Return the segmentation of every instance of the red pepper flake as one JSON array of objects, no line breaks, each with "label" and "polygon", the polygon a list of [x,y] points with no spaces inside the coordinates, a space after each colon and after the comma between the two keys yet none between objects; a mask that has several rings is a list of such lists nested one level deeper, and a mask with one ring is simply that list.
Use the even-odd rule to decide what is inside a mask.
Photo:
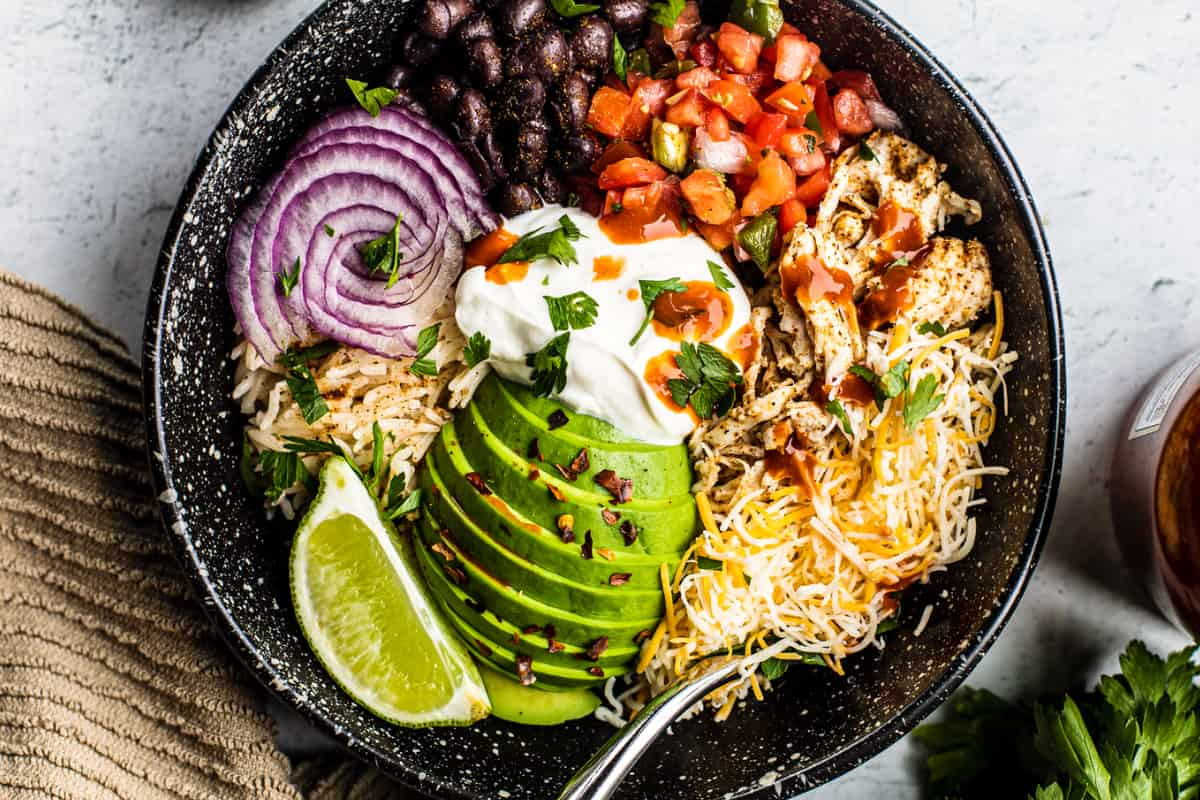
[{"label": "red pepper flake", "polygon": [[636,634],[633,640],[635,644],[640,644],[649,638],[652,632],[648,629],[643,629]]},{"label": "red pepper flake", "polygon": [[627,502],[632,498],[633,483],[631,479],[619,477],[613,470],[606,469],[598,473],[593,477],[595,482],[611,494],[615,503],[619,504]]},{"label": "red pepper flake", "polygon": [[585,653],[581,653],[577,657],[581,659],[585,659],[597,662],[600,657],[607,649],[609,644],[609,640],[607,636],[601,636],[591,644]]},{"label": "red pepper flake", "polygon": [[552,624],[546,624],[543,628],[543,632],[545,637],[549,639],[553,639],[557,637],[557,632],[555,626]]},{"label": "red pepper flake", "polygon": [[557,409],[548,416],[547,420],[549,429],[554,430],[567,424],[569,419],[566,413],[561,409]]},{"label": "red pepper flake", "polygon": [[611,550],[607,548],[596,548],[596,553],[606,560],[611,561],[615,560],[615,553]]},{"label": "red pepper flake", "polygon": [[606,507],[601,510],[603,521],[608,525],[615,525],[621,518],[621,514]]},{"label": "red pepper flake", "polygon": [[531,465],[528,472],[528,476],[529,480],[537,480],[540,476],[540,470],[535,466]]},{"label": "red pepper flake", "polygon": [[627,584],[631,577],[631,573],[614,573],[609,576],[608,584],[612,586],[619,586]]},{"label": "red pepper flake", "polygon": [[442,564],[443,569],[451,580],[457,585],[461,586],[466,584],[467,580],[467,576],[464,571],[449,564]]},{"label": "red pepper flake", "polygon": [[550,495],[558,502],[562,502],[566,499],[564,493],[555,485],[548,482],[546,484]]},{"label": "red pepper flake", "polygon": [[572,461],[570,465],[570,471],[577,476],[588,470],[590,466],[590,459],[587,447],[581,449]]},{"label": "red pepper flake", "polygon": [[623,537],[626,546],[632,545],[636,540],[638,536],[638,530],[631,520],[625,520],[620,527],[620,531]]},{"label": "red pepper flake", "polygon": [[551,638],[548,646],[547,651],[552,654],[556,654],[561,652],[565,649],[565,645],[563,643]]},{"label": "red pepper flake", "polygon": [[482,615],[486,611],[486,607],[484,603],[472,598],[468,598],[465,602],[468,608],[477,613]]},{"label": "red pepper flake", "polygon": [[453,553],[443,542],[437,542],[430,546],[431,551],[440,556],[445,562],[452,562],[456,559]]},{"label": "red pepper flake", "polygon": [[534,437],[531,441],[527,453],[529,458],[538,461],[545,461],[544,457],[540,449],[540,444],[538,438]]},{"label": "red pepper flake", "polygon": [[593,557],[593,543],[591,531],[589,530],[585,532],[584,541],[581,547],[581,557],[590,561]]},{"label": "red pepper flake", "polygon": [[485,657],[490,657],[494,654],[491,648],[479,639],[475,639],[473,640],[480,652]]},{"label": "red pepper flake", "polygon": [[596,677],[604,677],[604,672],[602,668],[598,666],[593,666],[588,668],[588,673]]},{"label": "red pepper flake", "polygon": [[529,686],[536,682],[536,677],[532,671],[532,656],[524,654],[517,656],[515,661],[516,673],[522,686]]},{"label": "red pepper flake", "polygon": [[541,627],[535,624],[525,626],[522,630],[522,633],[526,635],[536,633],[542,630]]},{"label": "red pepper flake", "polygon": [[465,475],[466,480],[482,495],[486,496],[492,494],[492,492],[485,482],[482,476],[477,472],[470,472]]}]

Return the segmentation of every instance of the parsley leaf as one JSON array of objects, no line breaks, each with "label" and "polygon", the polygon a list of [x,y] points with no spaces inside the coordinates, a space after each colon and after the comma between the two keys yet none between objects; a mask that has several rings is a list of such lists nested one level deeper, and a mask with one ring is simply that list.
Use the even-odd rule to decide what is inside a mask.
[{"label": "parsley leaf", "polygon": [[661,280],[639,280],[640,294],[646,310],[646,315],[641,325],[629,343],[632,348],[649,325],[653,315],[653,303],[663,292],[681,292],[686,291],[686,286],[677,276]]},{"label": "parsley leaf", "polygon": [[286,267],[279,272],[279,280],[281,288],[285,297],[289,297],[291,292],[297,284],[301,268],[301,259],[297,257],[290,271]]},{"label": "parsley leaf", "polygon": [[861,141],[857,153],[857,159],[865,161],[873,161],[877,160],[875,154],[865,141]]},{"label": "parsley leaf", "polygon": [[714,283],[718,289],[725,291],[734,288],[734,284],[727,276],[722,266],[713,261],[709,260],[707,265]]},{"label": "parsley leaf", "polygon": [[911,390],[907,393],[903,414],[904,422],[907,429],[911,431],[915,426],[938,406],[944,400],[945,394],[934,394],[938,387],[937,377],[933,375],[927,375],[918,382],[915,389]]},{"label": "parsley leaf", "polygon": [[437,375],[438,367],[435,361],[426,357],[437,345],[441,322],[422,328],[418,335],[417,350],[414,362],[409,366],[409,371],[414,374],[430,377]]},{"label": "parsley leaf", "polygon": [[571,329],[584,329],[594,325],[598,309],[598,302],[582,290],[560,297],[544,296],[553,328],[557,331],[563,331]]},{"label": "parsley leaf", "polygon": [[310,454],[327,454],[341,456],[345,456],[343,449],[336,442],[314,439],[306,439],[302,437],[288,436],[283,436],[285,451]]},{"label": "parsley leaf", "polygon": [[833,399],[827,402],[825,410],[839,420],[844,431],[847,436],[853,436],[853,428],[848,415],[841,403],[837,399]]},{"label": "parsley leaf", "polygon": [[368,84],[364,82],[346,78],[345,82],[360,105],[373,117],[378,117],[383,107],[391,103],[397,96],[399,92],[387,87],[368,88]]},{"label": "parsley leaf", "polygon": [[486,335],[481,332],[475,332],[470,336],[464,349],[464,359],[468,367],[473,367],[484,361],[490,356],[491,344],[490,340]]},{"label": "parsley leaf", "polygon": [[673,400],[680,408],[690,405],[701,419],[709,419],[715,414],[722,417],[731,409],[736,398],[736,388],[743,380],[738,367],[719,350],[706,343],[696,345],[686,341],[681,343],[680,353],[674,358],[684,377],[669,380],[667,385]]},{"label": "parsley leaf", "polygon": [[307,365],[302,364],[291,368],[286,377],[286,382],[289,390],[300,409],[303,417],[307,424],[311,425],[327,414],[329,410],[317,385],[315,378]]},{"label": "parsley leaf", "polygon": [[667,29],[673,26],[684,9],[686,4],[685,0],[660,0],[651,4],[649,9],[651,20]]},{"label": "parsley leaf", "polygon": [[337,231],[329,225],[325,224],[323,228],[326,235],[331,238],[335,237],[337,235]]},{"label": "parsley leaf", "polygon": [[301,365],[324,357],[339,349],[339,344],[331,339],[309,347],[297,349],[289,348],[277,358],[277,362],[282,366],[289,368]]},{"label": "parsley leaf", "polygon": [[807,113],[804,122],[804,127],[815,132],[824,138],[824,131],[818,115],[815,110]]},{"label": "parsley leaf", "polygon": [[260,456],[260,462],[262,469],[262,477],[265,484],[263,491],[264,497],[273,502],[279,499],[283,492],[292,487],[303,478],[307,478],[308,474],[299,455],[295,453],[272,451],[263,451]]},{"label": "parsley leaf", "polygon": [[542,397],[549,397],[562,391],[566,383],[567,360],[566,355],[569,343],[570,333],[566,332],[554,337],[541,350],[526,355],[526,365],[532,369],[531,379],[535,395]]},{"label": "parsley leaf", "polygon": [[737,237],[740,244],[750,255],[756,265],[765,273],[769,266],[771,251],[774,244],[778,227],[778,221],[772,211],[768,210],[758,215],[738,232]]},{"label": "parsley leaf", "polygon": [[775,680],[782,676],[790,667],[791,662],[772,657],[764,661],[759,664],[759,669],[763,676],[770,680]]},{"label": "parsley leaf", "polygon": [[621,44],[618,36],[615,33],[612,38],[612,55],[613,71],[623,83],[627,78],[628,60],[627,53]]},{"label": "parsley leaf", "polygon": [[600,6],[592,4],[579,3],[574,0],[550,0],[550,4],[556,13],[565,18],[571,18],[579,16],[599,10]]},{"label": "parsley leaf", "polygon": [[399,214],[391,230],[379,237],[363,245],[359,249],[365,265],[369,268],[372,274],[379,271],[385,272],[389,275],[385,288],[391,289],[399,278],[399,271],[404,255],[399,249],[399,232],[403,219],[403,214]]},{"label": "parsley leaf", "polygon": [[547,258],[552,259],[565,266],[578,263],[577,253],[571,243],[585,236],[566,214],[558,219],[559,227],[542,234],[541,227],[524,235],[501,255],[496,263],[505,263],[521,261],[531,261]]},{"label": "parsley leaf", "polygon": [[416,510],[420,503],[422,496],[422,489],[419,487],[413,489],[411,493],[398,504],[388,507],[385,511],[385,519],[392,520]]},{"label": "parsley leaf", "polygon": [[900,361],[881,376],[861,365],[854,365],[849,368],[849,372],[863,379],[875,389],[876,403],[881,409],[887,400],[896,397],[906,390],[909,367],[908,361]]},{"label": "parsley leaf", "polygon": [[373,449],[372,454],[372,463],[367,475],[367,485],[373,492],[382,478],[384,465],[383,434],[381,426],[376,420],[372,426]]},{"label": "parsley leaf", "polygon": [[944,327],[940,322],[936,321],[927,321],[920,323],[917,327],[917,332],[923,335],[927,335],[931,334],[940,337],[945,336],[947,332]]}]

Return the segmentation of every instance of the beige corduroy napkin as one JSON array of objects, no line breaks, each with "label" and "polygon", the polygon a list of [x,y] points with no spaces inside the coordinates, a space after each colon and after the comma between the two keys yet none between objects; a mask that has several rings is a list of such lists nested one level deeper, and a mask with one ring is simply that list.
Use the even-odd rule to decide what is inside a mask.
[{"label": "beige corduroy napkin", "polygon": [[0,797],[5,798],[315,798],[376,798],[400,796],[402,790],[375,771],[341,757],[310,762],[293,769],[273,743],[273,722],[262,713],[262,693],[213,634],[158,527],[146,468],[139,371],[121,342],[68,304],[10,274],[0,270]]}]

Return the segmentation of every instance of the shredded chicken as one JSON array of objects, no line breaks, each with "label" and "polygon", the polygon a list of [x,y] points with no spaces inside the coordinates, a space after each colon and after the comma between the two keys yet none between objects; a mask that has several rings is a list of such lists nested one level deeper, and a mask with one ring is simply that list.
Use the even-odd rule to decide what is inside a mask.
[{"label": "shredded chicken", "polygon": [[[947,330],[958,328],[971,322],[987,309],[992,299],[992,285],[990,263],[985,247],[976,240],[966,241],[936,236],[929,244],[931,249],[914,265],[915,273],[909,281],[909,288],[912,304],[906,313],[913,322],[937,321]],[[881,277],[873,277],[867,284],[868,292],[877,290],[882,283]]]}]

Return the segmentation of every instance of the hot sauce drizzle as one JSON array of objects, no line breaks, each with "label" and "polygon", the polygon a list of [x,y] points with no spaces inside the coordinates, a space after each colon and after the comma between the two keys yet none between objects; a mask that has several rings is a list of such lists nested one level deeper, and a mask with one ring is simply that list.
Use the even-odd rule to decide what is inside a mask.
[{"label": "hot sauce drizzle", "polygon": [[875,266],[883,266],[894,260],[898,255],[918,250],[925,244],[925,236],[922,230],[920,220],[916,214],[892,203],[888,202],[879,206],[872,221],[872,229],[879,243],[874,258]]},{"label": "hot sauce drizzle", "polygon": [[788,438],[782,450],[771,450],[766,453],[766,471],[775,478],[787,478],[796,486],[803,487],[809,497],[815,496],[817,492],[813,471],[815,459],[807,449],[804,441],[793,432]]},{"label": "hot sauce drizzle", "polygon": [[489,282],[501,285],[522,280],[526,277],[530,266],[528,262],[517,261],[494,264],[486,268],[485,279]]},{"label": "hot sauce drizzle", "polygon": [[684,408],[674,402],[667,382],[673,379],[682,379],[686,377],[676,362],[675,358],[680,352],[673,350],[668,350],[653,357],[648,361],[644,373],[644,379],[654,393],[668,408],[678,413],[687,412],[697,424],[700,420],[690,406]]},{"label": "hot sauce drizzle", "polygon": [[751,324],[747,323],[736,331],[729,339],[729,354],[739,365],[743,372],[748,369],[757,355],[759,347],[758,335]]},{"label": "hot sauce drizzle", "polygon": [[593,277],[594,281],[614,280],[622,274],[626,263],[626,258],[619,256],[605,255],[596,257],[593,261]]},{"label": "hot sauce drizzle", "polygon": [[720,290],[710,281],[690,281],[685,283],[686,290],[681,292],[664,292],[655,299],[652,308],[652,322],[657,333],[664,338],[679,341],[709,342],[720,336],[728,326],[733,313],[733,304],[727,293]]}]

